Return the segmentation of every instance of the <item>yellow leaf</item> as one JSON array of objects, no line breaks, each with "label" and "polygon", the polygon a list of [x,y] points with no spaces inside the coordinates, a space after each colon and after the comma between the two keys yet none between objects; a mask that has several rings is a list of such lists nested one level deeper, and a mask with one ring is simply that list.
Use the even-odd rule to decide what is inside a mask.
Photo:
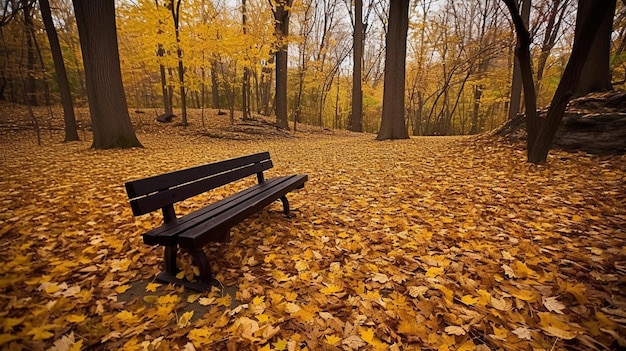
[{"label": "yellow leaf", "polygon": [[193,303],[199,299],[201,295],[202,294],[190,294],[187,298],[187,303]]},{"label": "yellow leaf", "polygon": [[111,272],[124,272],[128,270],[130,265],[133,262],[129,259],[125,258],[126,259],[116,259],[112,260],[111,265]]},{"label": "yellow leaf", "polygon": [[183,328],[189,325],[194,313],[194,311],[190,311],[183,313],[183,315],[181,316],[180,317],[177,323],[177,324],[179,328]]},{"label": "yellow leaf", "polygon": [[270,344],[269,343],[267,344],[261,348],[257,350],[262,351],[272,351]]},{"label": "yellow leaf", "polygon": [[538,301],[539,295],[537,292],[534,292],[530,290],[517,290],[519,291],[515,291],[511,292],[511,295],[521,300],[530,302],[534,302]]},{"label": "yellow leaf", "polygon": [[341,340],[342,339],[334,334],[330,335],[326,335],[325,338],[325,342],[330,345],[336,346]]},{"label": "yellow leaf", "polygon": [[230,307],[231,303],[231,296],[229,295],[225,295],[224,297],[218,298],[215,301],[218,306]]},{"label": "yellow leaf", "polygon": [[470,295],[464,295],[461,300],[464,304],[468,305],[472,305],[476,303],[481,299]]},{"label": "yellow leaf", "polygon": [[507,328],[503,327],[502,328],[495,326],[497,325],[492,325],[492,328],[494,333],[489,335],[491,336],[495,339],[503,341],[506,341],[508,334],[509,333]]},{"label": "yellow leaf", "polygon": [[2,345],[14,340],[20,339],[18,336],[10,334],[0,334],[0,345]]},{"label": "yellow leaf", "polygon": [[267,322],[269,320],[269,316],[265,314],[259,314],[254,317],[261,323]]},{"label": "yellow leaf", "polygon": [[158,300],[158,297],[154,295],[147,295],[143,297],[143,300],[148,303],[152,304],[156,304]]},{"label": "yellow leaf", "polygon": [[70,323],[80,323],[86,320],[86,316],[82,314],[70,314],[65,317],[65,320]]},{"label": "yellow leaf", "polygon": [[573,295],[580,304],[584,304],[588,302],[585,285],[581,283],[574,284],[564,281],[560,281],[558,284],[562,291],[567,292]]},{"label": "yellow leaf", "polygon": [[374,330],[371,328],[366,328],[368,329],[362,328],[360,330],[360,334],[361,338],[369,344],[372,344],[374,339]]},{"label": "yellow leaf", "polygon": [[25,317],[20,317],[22,318],[3,318],[2,321],[2,328],[4,332],[9,332],[16,326],[22,323],[25,319]]},{"label": "yellow leaf", "polygon": [[538,312],[540,319],[539,327],[546,332],[551,335],[565,340],[570,340],[574,338],[578,335],[581,330],[578,326],[571,325],[564,321],[559,318],[558,316],[548,312]]},{"label": "yellow leaf", "polygon": [[442,267],[432,267],[427,270],[426,275],[428,277],[434,278],[443,274],[444,272],[444,268]]},{"label": "yellow leaf", "polygon": [[320,292],[326,295],[331,295],[340,291],[343,289],[342,287],[337,285],[331,284],[330,284],[325,287],[321,289],[320,288]]},{"label": "yellow leaf", "polygon": [[212,332],[210,328],[206,327],[202,327],[200,328],[196,328],[190,330],[187,336],[192,343],[198,348],[204,345],[210,344],[213,340],[212,339]]},{"label": "yellow leaf", "polygon": [[161,285],[161,284],[150,282],[152,283],[148,283],[145,289],[148,292],[156,292],[156,291]]},{"label": "yellow leaf", "polygon": [[[50,332],[47,331],[45,327],[35,327],[28,332],[27,335],[32,335],[34,341],[45,340],[50,338],[54,336],[54,334]],[[48,328],[50,327],[49,325]]]},{"label": "yellow leaf", "polygon": [[259,305],[264,302],[264,298],[266,298],[263,296],[258,296],[254,298],[252,302],[254,306],[255,305]]},{"label": "yellow leaf", "polygon": [[278,340],[278,341],[272,344],[274,346],[275,350],[280,351],[286,350],[287,346],[287,340],[281,339]]},{"label": "yellow leaf", "polygon": [[513,269],[514,270],[517,277],[524,278],[532,278],[537,276],[537,273],[531,269],[525,264],[524,263],[519,261],[516,261],[512,263]]},{"label": "yellow leaf", "polygon": [[127,290],[131,288],[131,286],[127,284],[118,286],[114,289],[118,294],[122,294],[126,292]]}]

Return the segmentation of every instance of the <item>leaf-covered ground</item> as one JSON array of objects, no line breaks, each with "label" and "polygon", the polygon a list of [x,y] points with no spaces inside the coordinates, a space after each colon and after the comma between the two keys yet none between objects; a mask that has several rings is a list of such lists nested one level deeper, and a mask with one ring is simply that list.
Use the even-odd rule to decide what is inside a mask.
[{"label": "leaf-covered ground", "polygon": [[[626,158],[552,152],[547,166],[527,165],[521,147],[468,138],[421,137],[402,141],[376,142],[372,135],[321,132],[260,140],[216,139],[169,126],[165,132],[138,133],[146,149],[94,151],[86,141],[67,144],[48,142],[38,148],[32,135],[10,134],[0,139],[0,283],[0,349],[195,350],[504,350],[615,349],[626,347]],[[297,173],[310,175],[305,188],[289,195],[295,218],[285,219],[279,202],[233,228],[230,241],[207,248],[216,273],[225,288],[199,294],[150,282],[160,270],[162,250],[142,244],[141,233],[161,223],[159,213],[133,218],[123,186],[129,180],[263,150],[270,150],[275,166],[267,176]],[[250,179],[182,203],[176,210],[185,214],[255,181]],[[188,274],[194,270],[182,256]]]}]

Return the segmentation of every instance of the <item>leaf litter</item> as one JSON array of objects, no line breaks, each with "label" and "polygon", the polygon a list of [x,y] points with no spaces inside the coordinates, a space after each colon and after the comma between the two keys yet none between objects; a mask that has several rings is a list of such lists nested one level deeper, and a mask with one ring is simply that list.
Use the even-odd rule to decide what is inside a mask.
[{"label": "leaf litter", "polygon": [[[295,138],[258,141],[215,139],[184,133],[138,134],[146,149],[95,151],[85,142],[36,146],[27,137],[1,141],[0,196],[4,210],[0,215],[0,348],[8,350],[36,349],[213,350],[452,350],[615,349],[626,347],[626,171],[625,156],[602,157],[553,151],[547,166],[529,165],[520,146],[473,138],[423,137],[400,141],[376,142],[371,135],[319,133],[296,134]],[[159,212],[133,219],[123,186],[125,181],[268,149],[276,165],[267,176],[306,172],[310,179],[304,189],[289,195],[295,217],[282,217],[279,203],[233,227],[230,241],[206,247],[215,272],[224,287],[235,287],[231,295],[217,288],[204,294],[152,283],[161,266],[161,249],[142,244],[141,233],[161,223]],[[188,213],[254,182],[248,179],[178,204],[177,213]],[[138,296],[129,300],[121,298],[138,281],[148,282]],[[193,276],[194,268],[183,255],[184,275]]]}]

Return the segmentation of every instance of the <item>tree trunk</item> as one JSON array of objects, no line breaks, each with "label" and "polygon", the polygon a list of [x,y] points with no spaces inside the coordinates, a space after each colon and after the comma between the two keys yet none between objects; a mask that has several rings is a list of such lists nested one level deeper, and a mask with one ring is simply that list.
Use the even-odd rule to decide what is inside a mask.
[{"label": "tree trunk", "polygon": [[59,41],[56,30],[53,23],[49,2],[48,0],[40,0],[40,10],[50,45],[56,73],[56,78],[60,93],[64,114],[65,137],[64,142],[80,140],[77,131],[77,126],[74,111],[70,87]]},{"label": "tree trunk", "polygon": [[174,24],[178,63],[178,73],[180,86],[181,104],[181,114],[182,119],[181,123],[184,127],[188,125],[187,117],[186,102],[186,95],[184,79],[184,74],[185,72],[183,62],[183,53],[180,44],[180,31],[179,25],[180,7],[182,0],[177,0],[175,7],[173,0],[169,4]]},{"label": "tree trunk", "polygon": [[378,140],[395,139],[408,139],[409,135],[407,130],[404,116],[405,84],[405,72],[407,35],[409,18],[408,13],[410,0],[391,0],[390,4],[388,28],[386,39],[386,53],[384,86],[382,119],[380,129],[376,139]]},{"label": "tree trunk", "polygon": [[218,62],[216,58],[211,59],[211,80],[212,102],[212,108],[218,110],[218,113],[221,109],[219,93],[219,89],[218,66]]},{"label": "tree trunk", "polygon": [[[514,58],[513,70],[513,74],[511,86],[511,97],[509,107],[508,115],[509,119],[515,118],[520,111],[521,104],[522,84],[522,72],[521,72],[519,60],[516,54]],[[530,0],[522,0],[522,12],[521,14],[523,23],[528,26],[529,17],[530,13]]]},{"label": "tree trunk", "polygon": [[[242,118],[245,122],[250,116],[250,108],[249,103],[250,89],[249,68],[245,65],[243,69],[242,90]],[[245,37],[247,34],[247,27],[246,8],[246,0],[242,0],[242,9],[241,7],[242,15],[242,21],[243,33]]]},{"label": "tree trunk", "polygon": [[566,106],[578,87],[583,69],[593,45],[599,28],[598,23],[602,23],[606,18],[614,15],[616,0],[589,0],[583,7],[579,7],[573,47],[570,57],[549,108],[546,118],[540,121],[537,115],[535,91],[532,79],[532,74],[529,50],[530,36],[523,23],[519,14],[514,0],[504,0],[511,14],[517,32],[518,40],[517,54],[522,68],[522,75],[524,79],[524,91],[533,95],[525,97],[526,104],[528,139],[528,161],[537,164],[546,162],[548,153],[562,119]]},{"label": "tree trunk", "polygon": [[364,46],[364,28],[362,16],[363,6],[363,0],[355,0],[355,5],[353,41],[353,75],[352,98],[352,110],[349,122],[349,130],[356,132],[362,132],[363,97],[362,84],[362,66]]},{"label": "tree trunk", "polygon": [[[165,66],[161,63],[159,63],[159,68],[161,80],[161,86],[163,101],[164,113],[170,115],[174,114],[173,113],[169,90],[166,75]],[[158,44],[157,56],[161,58],[164,57],[165,50],[163,49],[162,44]],[[161,59],[158,60],[161,61]]]},{"label": "tree trunk", "polygon": [[[616,0],[605,0],[610,8],[607,10],[612,15],[607,15],[598,22],[594,23],[596,32],[590,49],[582,70],[578,87],[575,92],[575,97],[583,96],[592,92],[608,91],[612,90],[610,66],[610,55],[611,37],[613,26],[613,21],[616,5]],[[589,16],[590,12],[597,11],[593,1],[579,1],[576,25],[577,30],[582,25],[582,21]]]},{"label": "tree trunk", "polygon": [[288,123],[287,100],[287,75],[288,53],[288,46],[286,40],[289,33],[289,22],[290,8],[294,0],[282,0],[277,2],[274,12],[275,21],[275,31],[279,44],[279,48],[275,55],[276,59],[276,78],[275,97],[276,103],[275,107],[276,115],[276,123],[279,128],[285,129],[289,129]]},{"label": "tree trunk", "polygon": [[87,90],[93,133],[93,140],[92,147],[97,149],[141,147],[142,146],[135,134],[128,111],[125,94],[122,82],[116,32],[114,0],[72,0],[78,28],[83,57]]},{"label": "tree trunk", "polygon": [[26,52],[27,58],[27,76],[24,88],[26,91],[25,99],[24,103],[33,106],[38,106],[37,91],[35,77],[35,64],[36,60],[35,49],[35,45],[33,41],[33,36],[30,34],[34,33],[34,26],[31,12],[33,4],[28,0],[22,0],[22,4],[23,18],[27,33],[26,38],[27,48]]}]

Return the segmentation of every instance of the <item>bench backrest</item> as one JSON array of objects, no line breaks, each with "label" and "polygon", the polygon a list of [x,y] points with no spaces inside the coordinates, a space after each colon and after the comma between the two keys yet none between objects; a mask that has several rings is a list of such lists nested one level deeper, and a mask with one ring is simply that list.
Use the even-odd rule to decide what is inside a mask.
[{"label": "bench backrest", "polygon": [[149,213],[158,209],[165,208],[175,203],[246,177],[256,174],[260,183],[263,179],[263,172],[273,167],[268,151],[255,154],[194,167],[125,183],[126,189],[134,215],[136,216]]}]

